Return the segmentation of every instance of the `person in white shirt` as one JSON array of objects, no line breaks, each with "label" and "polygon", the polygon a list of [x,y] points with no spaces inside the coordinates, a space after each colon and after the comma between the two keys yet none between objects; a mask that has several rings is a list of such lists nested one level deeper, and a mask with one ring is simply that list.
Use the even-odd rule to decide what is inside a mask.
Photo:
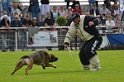
[{"label": "person in white shirt", "polygon": [[115,18],[118,13],[119,15],[119,9],[118,4],[114,4],[114,11],[113,15]]},{"label": "person in white shirt", "polygon": [[7,14],[7,11],[3,11],[3,16],[1,16],[0,20],[2,20],[5,14],[6,15],[8,16],[8,18],[9,22],[11,22],[11,17],[9,16]]},{"label": "person in white shirt", "polygon": [[59,16],[63,16],[66,17],[66,11],[64,10],[64,6],[60,6],[59,15]]},{"label": "person in white shirt", "polygon": [[106,22],[106,28],[107,26],[106,30],[107,28],[106,32],[113,32],[112,29],[113,28],[115,28],[115,24],[113,19],[112,21],[112,16],[110,15],[109,14],[108,19]]}]

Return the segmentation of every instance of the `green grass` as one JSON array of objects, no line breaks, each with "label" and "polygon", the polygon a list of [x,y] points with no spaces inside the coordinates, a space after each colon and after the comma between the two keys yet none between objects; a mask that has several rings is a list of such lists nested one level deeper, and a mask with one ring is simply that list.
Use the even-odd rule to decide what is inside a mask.
[{"label": "green grass", "polygon": [[85,71],[81,70],[81,66],[82,67],[79,60],[78,53],[80,51],[73,51],[74,53],[73,58],[72,60],[71,56],[70,56],[68,51],[49,51],[49,53],[52,53],[56,55],[59,59],[58,61],[53,63],[53,64],[57,66],[57,68],[46,68],[44,71],[41,66],[34,65],[32,69],[28,71],[29,75],[25,75],[25,68],[27,67],[24,67],[16,72],[14,75],[11,75],[11,73],[14,69],[16,63],[19,59],[21,56],[29,54],[34,52],[29,51],[25,52],[0,52],[0,82],[120,82],[124,81],[124,53],[123,55],[124,51],[122,50],[115,50],[111,51],[107,50],[109,51],[98,51],[98,53],[101,63],[101,70],[94,72],[89,71]]}]

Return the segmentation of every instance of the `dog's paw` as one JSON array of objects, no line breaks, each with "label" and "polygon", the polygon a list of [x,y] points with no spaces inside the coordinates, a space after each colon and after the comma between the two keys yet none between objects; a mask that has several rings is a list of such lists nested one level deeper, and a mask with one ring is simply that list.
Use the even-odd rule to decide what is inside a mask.
[{"label": "dog's paw", "polygon": [[54,68],[57,68],[55,65]]}]

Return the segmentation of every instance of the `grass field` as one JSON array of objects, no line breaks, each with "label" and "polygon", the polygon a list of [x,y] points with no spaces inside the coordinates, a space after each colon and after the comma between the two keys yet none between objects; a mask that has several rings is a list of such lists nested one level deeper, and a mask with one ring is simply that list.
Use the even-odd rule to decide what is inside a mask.
[{"label": "grass field", "polygon": [[53,64],[57,66],[57,68],[46,68],[44,71],[41,66],[34,65],[32,69],[28,71],[29,75],[25,75],[25,68],[27,67],[24,67],[16,72],[14,75],[11,75],[11,73],[14,69],[16,63],[22,55],[26,55],[34,52],[30,51],[24,52],[0,52],[0,82],[123,82],[124,80],[124,50],[115,50],[111,51],[107,50],[109,51],[98,51],[98,53],[101,63],[101,70],[94,72],[89,71],[85,71],[81,70],[81,65],[78,56],[78,51],[73,51],[74,53],[73,58],[72,60],[71,56],[70,56],[68,51],[49,51],[47,52],[52,53],[56,55],[59,59],[58,61],[53,63]]}]

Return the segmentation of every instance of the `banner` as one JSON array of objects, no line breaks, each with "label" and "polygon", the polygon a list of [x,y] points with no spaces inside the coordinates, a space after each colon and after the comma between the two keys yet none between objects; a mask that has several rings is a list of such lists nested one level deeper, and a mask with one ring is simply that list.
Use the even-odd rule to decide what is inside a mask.
[{"label": "banner", "polygon": [[34,34],[33,44],[31,44],[29,45],[28,43],[28,47],[37,46],[58,46],[58,40],[57,35],[57,31],[39,31],[38,33]]},{"label": "banner", "polygon": [[106,34],[107,37],[109,41],[110,45],[124,45],[124,34]]}]

